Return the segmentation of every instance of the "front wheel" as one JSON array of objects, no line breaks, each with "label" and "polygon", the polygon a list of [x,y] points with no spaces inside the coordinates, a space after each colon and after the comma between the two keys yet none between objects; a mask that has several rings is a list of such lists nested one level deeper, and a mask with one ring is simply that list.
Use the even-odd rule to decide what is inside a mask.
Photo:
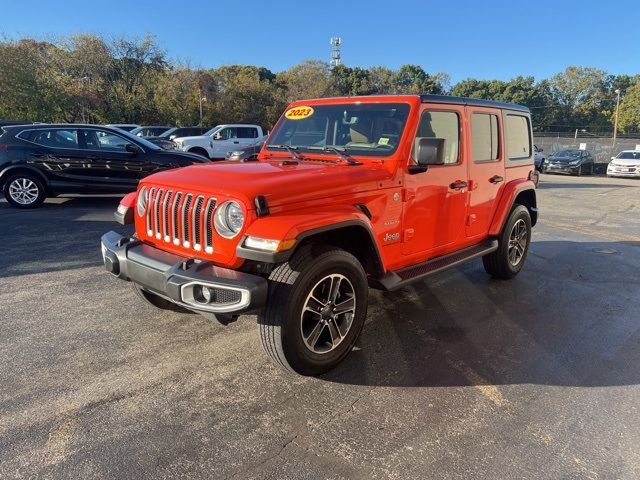
[{"label": "front wheel", "polygon": [[190,153],[196,154],[201,156],[209,160],[210,158],[209,154],[208,153],[205,149],[196,147],[189,150],[187,151]]},{"label": "front wheel", "polygon": [[498,249],[491,253],[483,256],[483,264],[486,272],[497,278],[506,279],[510,279],[516,276],[522,268],[525,262],[528,252],[531,236],[531,218],[528,209],[522,205],[518,205],[513,208],[509,217],[498,240],[499,244]]},{"label": "front wheel", "polygon": [[266,353],[277,366],[304,375],[318,375],[330,370],[340,363],[351,351],[362,329],[367,311],[368,287],[365,273],[359,261],[351,254],[341,249],[309,245],[297,252],[291,260],[277,267],[270,276],[267,306],[258,316],[262,343]]}]

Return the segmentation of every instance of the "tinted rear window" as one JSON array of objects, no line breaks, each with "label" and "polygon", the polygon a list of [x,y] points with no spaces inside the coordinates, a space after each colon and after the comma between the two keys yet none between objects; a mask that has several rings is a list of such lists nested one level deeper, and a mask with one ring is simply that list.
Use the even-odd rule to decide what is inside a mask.
[{"label": "tinted rear window", "polygon": [[507,139],[506,144],[508,157],[512,160],[517,159],[526,159],[530,157],[532,148],[531,142],[530,129],[531,131],[529,120],[526,116],[511,114],[506,115],[506,133]]}]

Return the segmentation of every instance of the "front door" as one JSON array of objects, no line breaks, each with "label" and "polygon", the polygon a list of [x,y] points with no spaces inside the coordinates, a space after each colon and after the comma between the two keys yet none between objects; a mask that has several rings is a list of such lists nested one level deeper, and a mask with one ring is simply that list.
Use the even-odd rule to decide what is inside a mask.
[{"label": "front door", "polygon": [[143,153],[136,154],[126,151],[126,145],[133,142],[126,138],[109,131],[96,128],[80,129],[80,143],[86,152],[87,158],[91,159],[91,168],[87,171],[91,178],[92,188],[108,191],[130,191],[135,190],[138,180],[152,172],[152,167]]},{"label": "front door", "polygon": [[[431,165],[426,172],[406,175],[403,223],[403,254],[408,255],[418,254],[416,260],[423,260],[446,253],[455,249],[456,244],[464,240],[464,225],[467,197],[467,163],[462,143],[461,128],[464,111],[464,106],[452,106],[428,105],[423,107],[414,145],[420,137],[444,139],[443,165]],[[413,152],[410,162],[414,163]]]},{"label": "front door", "polygon": [[499,110],[474,107],[467,107],[469,122],[471,144],[470,149],[470,158],[468,163],[469,175],[469,205],[465,224],[467,238],[475,238],[482,239],[487,233],[493,217],[496,200],[504,185],[504,140],[501,115]]},{"label": "front door", "polygon": [[213,144],[213,153],[212,158],[224,158],[230,152],[241,149],[247,146],[254,144],[257,140],[258,132],[255,127],[245,126],[247,127],[226,127],[222,129],[214,135]]}]

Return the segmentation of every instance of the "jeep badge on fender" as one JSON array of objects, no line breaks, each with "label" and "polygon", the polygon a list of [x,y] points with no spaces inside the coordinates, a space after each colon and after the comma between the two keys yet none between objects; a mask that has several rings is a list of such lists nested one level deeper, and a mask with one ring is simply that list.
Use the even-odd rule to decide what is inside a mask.
[{"label": "jeep badge on fender", "polygon": [[318,375],[338,365],[354,347],[366,319],[369,288],[391,291],[472,259],[481,258],[487,274],[508,280],[518,274],[525,263],[537,215],[536,192],[531,177],[534,161],[530,113],[526,106],[440,95],[406,95],[316,99],[293,102],[276,124],[255,162],[226,161],[161,172],[142,179],[137,191],[122,198],[115,218],[135,225],[135,234],[128,238],[112,231],[102,236],[102,254],[106,270],[130,284],[141,299],[159,309],[193,312],[227,323],[241,314],[256,314],[264,350],[277,366],[305,375]]}]

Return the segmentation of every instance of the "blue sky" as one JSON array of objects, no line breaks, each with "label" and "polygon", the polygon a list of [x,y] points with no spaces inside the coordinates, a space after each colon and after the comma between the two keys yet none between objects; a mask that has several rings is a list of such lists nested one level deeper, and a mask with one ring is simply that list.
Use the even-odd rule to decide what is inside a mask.
[{"label": "blue sky", "polygon": [[12,38],[27,36],[46,38],[78,32],[96,32],[108,35],[142,35],[152,32],[171,58],[186,60],[193,66],[210,67],[232,64],[264,65],[274,71],[281,71],[306,59],[329,60],[329,37],[340,36],[343,40],[343,61],[346,65],[367,67],[379,65],[395,68],[408,63],[419,64],[429,73],[440,71],[448,73],[454,83],[466,77],[508,79],[518,75],[533,75],[538,79],[548,77],[570,65],[595,66],[612,73],[640,74],[640,35],[634,19],[640,18],[640,2],[611,0],[607,2],[548,0],[531,2],[486,0],[465,1],[352,0],[238,1],[112,0],[108,1],[32,0],[27,2],[12,0],[3,3],[0,19],[0,31]]}]

